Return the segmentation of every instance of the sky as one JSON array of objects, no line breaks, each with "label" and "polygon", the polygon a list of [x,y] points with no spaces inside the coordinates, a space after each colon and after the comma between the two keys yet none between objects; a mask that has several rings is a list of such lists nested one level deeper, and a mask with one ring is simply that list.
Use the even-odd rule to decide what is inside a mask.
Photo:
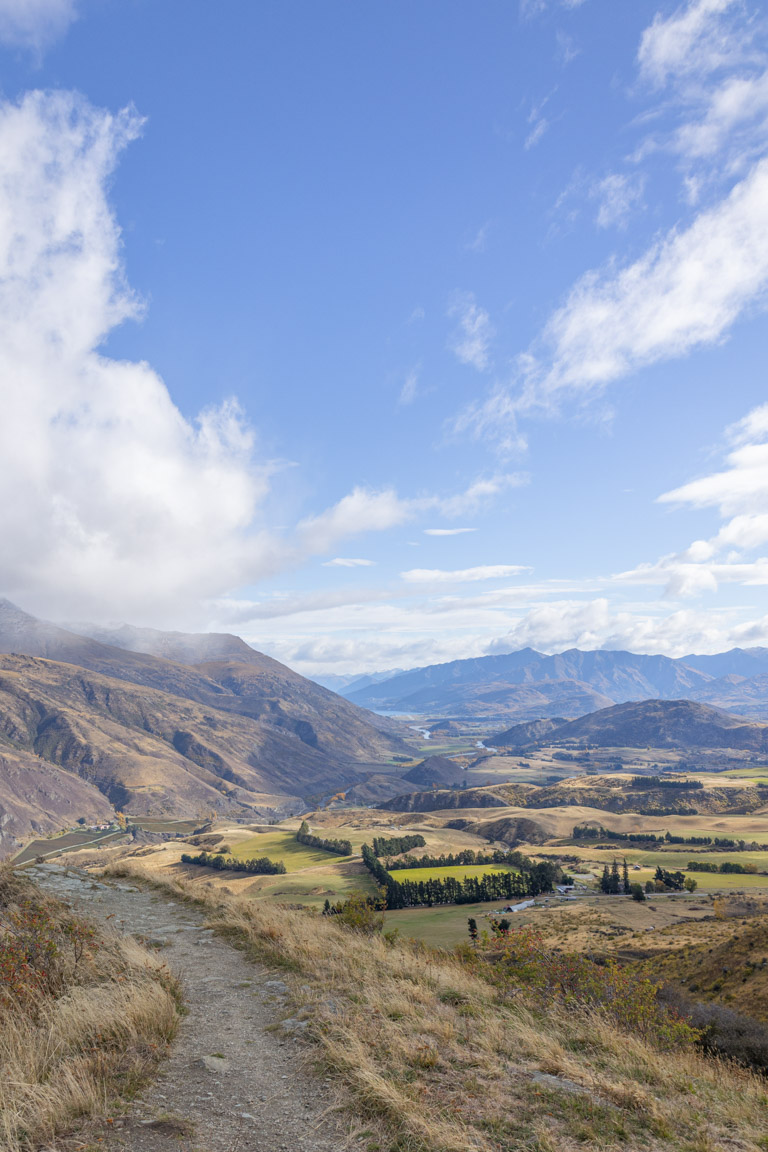
[{"label": "sky", "polygon": [[616,648],[674,656],[768,643],[768,12],[758,0],[487,0],[481,5],[451,0],[224,0],[0,0],[0,594],[43,617],[234,632],[308,676],[348,675],[510,651]]}]

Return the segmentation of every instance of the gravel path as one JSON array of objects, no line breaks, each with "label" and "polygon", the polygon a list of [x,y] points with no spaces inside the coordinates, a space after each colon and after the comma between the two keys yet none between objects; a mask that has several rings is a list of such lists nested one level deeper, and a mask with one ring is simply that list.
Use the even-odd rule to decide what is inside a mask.
[{"label": "gravel path", "polygon": [[142,890],[129,883],[96,881],[85,873],[48,862],[28,870],[30,877],[42,888],[69,903],[95,921],[141,937],[159,947],[172,970],[181,977],[188,1013],[183,1019],[169,1058],[160,1067],[156,1081],[101,1133],[99,1147],[121,1152],[302,1152],[334,1152],[357,1148],[324,1113],[333,1097],[330,1083],[312,1073],[313,1049],[302,1036],[306,1022],[288,1016],[287,988],[279,972],[251,962],[204,926],[201,913],[153,891]]}]

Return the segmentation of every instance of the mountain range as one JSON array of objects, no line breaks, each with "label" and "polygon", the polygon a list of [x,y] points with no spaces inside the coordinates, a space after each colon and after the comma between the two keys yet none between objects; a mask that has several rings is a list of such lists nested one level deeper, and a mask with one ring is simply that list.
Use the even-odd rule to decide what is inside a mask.
[{"label": "mountain range", "polygon": [[213,811],[260,819],[306,808],[308,802],[358,783],[397,754],[411,754],[406,727],[369,713],[228,635],[167,633],[143,629],[91,630],[98,639],[39,620],[3,599],[0,603],[0,854],[32,831],[44,833],[82,816],[98,819],[117,808],[133,815],[195,816]]},{"label": "mountain range", "polygon": [[494,722],[505,719],[520,722],[546,717],[574,718],[619,703],[650,698],[695,700],[757,718],[768,715],[768,648],[737,649],[714,655],[692,655],[676,659],[618,651],[584,651],[573,649],[549,656],[527,647],[518,652],[455,661],[411,670],[362,687],[352,684],[339,690],[350,700],[363,707],[393,713],[410,713]]}]

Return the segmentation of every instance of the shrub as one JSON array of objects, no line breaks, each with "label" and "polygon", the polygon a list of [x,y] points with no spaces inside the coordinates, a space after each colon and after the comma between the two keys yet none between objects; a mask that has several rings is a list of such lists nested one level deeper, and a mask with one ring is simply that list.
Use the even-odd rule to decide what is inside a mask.
[{"label": "shrub", "polygon": [[602,965],[583,955],[555,953],[545,948],[541,930],[531,925],[525,925],[493,940],[493,957],[497,962],[487,966],[488,976],[501,987],[503,994],[515,996],[522,989],[539,999],[543,1006],[558,1002],[566,1007],[590,1008],[608,1016],[616,1026],[663,1048],[692,1046],[699,1036],[696,1030],[672,1007],[659,1001],[657,994],[660,985],[622,968],[612,960]]},{"label": "shrub", "polygon": [[678,986],[666,985],[659,992],[660,999],[679,1013],[697,1032],[697,1044],[709,1053],[723,1057],[764,1072],[768,1070],[768,1026],[752,1017],[744,1015],[717,1003],[692,1001]]},{"label": "shrub", "polygon": [[385,906],[385,901],[381,896],[374,898],[363,892],[353,892],[346,901],[332,911],[338,916],[338,922],[351,929],[366,935],[372,935],[382,931],[384,924],[383,910]]},{"label": "shrub", "polygon": [[632,898],[636,901],[641,902],[645,901],[646,897],[644,887],[639,883],[633,883],[630,887],[630,891]]}]

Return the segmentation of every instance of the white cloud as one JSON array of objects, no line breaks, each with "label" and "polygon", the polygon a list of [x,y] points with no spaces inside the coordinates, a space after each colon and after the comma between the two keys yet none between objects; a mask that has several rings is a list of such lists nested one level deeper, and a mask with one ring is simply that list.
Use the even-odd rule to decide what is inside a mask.
[{"label": "white cloud", "polygon": [[458,295],[449,309],[448,316],[458,321],[458,330],[451,339],[449,346],[460,362],[473,367],[479,371],[485,371],[490,365],[489,351],[494,332],[488,313],[476,304],[474,297],[471,293]]},{"label": "white cloud", "polygon": [[417,396],[418,391],[419,371],[417,368],[411,370],[407,375],[400,392],[398,400],[399,405],[404,406],[408,406],[413,403]]},{"label": "white cloud", "polygon": [[344,558],[338,557],[331,560],[324,562],[323,566],[332,567],[340,567],[353,568],[373,566],[375,561],[359,558]]},{"label": "white cloud", "polygon": [[575,600],[554,602],[534,607],[519,620],[508,634],[491,643],[487,649],[490,653],[509,652],[528,646],[551,654],[574,647],[584,650],[625,650],[642,653],[659,653],[678,658],[691,652],[717,652],[745,641],[755,643],[768,636],[768,617],[740,624],[731,614],[689,610],[666,613],[619,610],[604,597],[589,601]]},{"label": "white cloud", "polygon": [[686,230],[672,230],[632,264],[623,269],[589,273],[576,284],[565,303],[549,320],[544,336],[552,349],[548,367],[533,359],[523,366],[528,378],[522,394],[512,406],[514,410],[551,403],[563,391],[596,392],[637,368],[663,359],[682,356],[696,348],[718,341],[750,304],[761,302],[768,280],[768,160],[762,160],[716,207],[701,213]]},{"label": "white cloud", "polygon": [[706,75],[741,58],[741,41],[721,18],[728,10],[740,5],[739,0],[694,0],[678,8],[669,18],[657,14],[652,24],[644,31],[638,53],[641,75],[660,87],[670,79],[693,73]]},{"label": "white cloud", "polygon": [[514,473],[500,473],[487,477],[482,477],[472,482],[464,492],[438,501],[436,505],[444,516],[459,517],[473,513],[502,493],[512,488],[526,486],[529,482],[529,476],[525,473],[518,472]]},{"label": "white cloud", "polygon": [[592,196],[600,201],[596,221],[599,227],[606,228],[613,226],[624,227],[632,213],[641,206],[645,179],[639,174],[628,175],[619,173],[612,173],[605,177],[592,187]]},{"label": "white cloud", "polygon": [[768,438],[768,403],[755,409],[727,431],[731,446],[726,456],[726,468],[694,480],[658,497],[660,502],[700,509],[716,509],[723,523],[715,535],[708,539],[695,541],[682,552],[666,555],[655,562],[642,564],[617,576],[615,580],[628,584],[662,584],[668,596],[693,596],[716,591],[720,584],[727,583],[755,586],[768,584],[768,556],[752,556],[755,550],[768,544]]},{"label": "white cloud", "polygon": [[459,535],[475,531],[476,529],[468,527],[459,527],[457,528],[438,528],[424,529],[424,534],[438,537]]},{"label": "white cloud", "polygon": [[531,569],[526,567],[517,565],[484,565],[461,570],[415,569],[407,571],[401,573],[402,579],[410,583],[428,584],[441,583],[461,583],[497,579],[518,575]]},{"label": "white cloud", "polygon": [[199,623],[202,603],[305,562],[308,556],[333,554],[344,537],[391,528],[426,512],[456,516],[455,508],[477,508],[505,486],[501,478],[477,482],[462,494],[401,499],[395,492],[356,488],[333,506],[279,533],[269,528],[266,509],[275,465],[257,456],[255,436],[234,399],[204,411],[192,422],[181,415],[162,380],[148,364],[113,360],[99,351],[111,329],[142,310],[123,277],[120,231],[107,198],[107,188],[122,148],[140,132],[141,120],[130,111],[115,116],[68,92],[26,94],[19,104],[0,103],[0,391],[3,415],[0,429],[0,591],[34,611],[60,618],[135,618],[147,623]]},{"label": "white cloud", "polygon": [[0,0],[0,41],[9,45],[31,48],[39,52],[61,37],[77,17],[75,0]]}]

